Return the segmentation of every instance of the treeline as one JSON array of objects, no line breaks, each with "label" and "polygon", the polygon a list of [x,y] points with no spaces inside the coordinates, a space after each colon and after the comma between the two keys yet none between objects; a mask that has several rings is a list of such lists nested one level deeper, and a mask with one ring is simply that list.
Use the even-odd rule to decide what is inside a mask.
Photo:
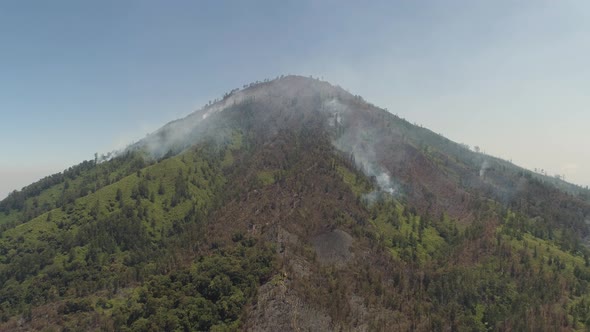
[{"label": "treeline", "polygon": [[[139,170],[148,165],[149,161],[145,159],[140,151],[125,153],[112,159],[108,162],[98,164],[94,161],[85,161],[62,172],[48,176],[18,191],[13,191],[4,200],[0,201],[0,213],[8,214],[17,214],[19,222],[25,222],[52,209],[63,207],[67,204],[71,204],[77,199],[115,182],[130,174]],[[42,193],[53,188],[57,188],[57,195],[43,197]]]}]

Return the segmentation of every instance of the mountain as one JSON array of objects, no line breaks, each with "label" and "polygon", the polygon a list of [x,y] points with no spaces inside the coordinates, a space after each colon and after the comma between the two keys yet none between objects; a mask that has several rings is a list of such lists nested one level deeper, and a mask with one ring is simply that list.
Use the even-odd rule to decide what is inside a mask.
[{"label": "mountain", "polygon": [[467,148],[400,118],[326,82],[298,76],[287,76],[243,86],[184,118],[169,123],[117,155],[87,161],[25,187],[0,202],[0,330],[13,331],[204,331],[256,331],[299,330],[394,331],[583,330],[590,326],[590,251],[585,243],[590,233],[590,195],[586,189],[523,169],[511,163]]}]

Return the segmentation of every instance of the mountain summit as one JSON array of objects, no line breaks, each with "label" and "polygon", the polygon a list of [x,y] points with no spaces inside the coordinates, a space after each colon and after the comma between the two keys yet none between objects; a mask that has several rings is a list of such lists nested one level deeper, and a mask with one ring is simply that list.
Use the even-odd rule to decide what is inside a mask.
[{"label": "mountain summit", "polygon": [[0,330],[213,331],[247,330],[252,331],[303,330],[403,331],[574,330],[590,327],[590,252],[585,243],[590,231],[590,205],[588,191],[557,179],[546,177],[456,143],[379,108],[337,86],[312,78],[288,76],[243,86],[182,119],[171,122],[111,159],[89,160],[16,191],[0,203]]}]

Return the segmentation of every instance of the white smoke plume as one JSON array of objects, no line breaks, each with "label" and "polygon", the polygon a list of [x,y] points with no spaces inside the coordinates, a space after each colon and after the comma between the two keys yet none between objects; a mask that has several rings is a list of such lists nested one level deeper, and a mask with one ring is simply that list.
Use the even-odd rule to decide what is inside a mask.
[{"label": "white smoke plume", "polygon": [[[400,194],[399,186],[393,181],[390,174],[384,167],[379,164],[375,150],[376,141],[370,138],[378,137],[379,133],[375,131],[374,126],[367,126],[363,128],[360,123],[356,123],[353,130],[348,131],[346,130],[333,142],[334,146],[339,150],[347,153],[351,153],[354,158],[356,165],[362,169],[367,176],[374,177],[379,189],[364,196],[371,202],[375,200],[383,193],[393,196]],[[342,125],[352,116],[353,112],[357,111],[342,103],[336,97],[324,103],[322,109],[323,111],[328,113],[328,124],[332,127],[337,127]]]},{"label": "white smoke plume", "polygon": [[[138,142],[129,146],[126,150],[140,149],[144,150],[153,158],[159,158],[171,151],[178,152],[192,145],[203,137],[208,128],[213,124],[210,120],[205,123],[204,120],[230,107],[241,103],[250,98],[255,98],[256,91],[247,88],[241,89],[235,89],[225,95],[223,99],[208,103],[207,105],[183,118],[170,122]],[[219,137],[224,133],[218,133]]]},{"label": "white smoke plume", "polygon": [[484,178],[487,170],[490,168],[490,165],[488,161],[486,159],[482,164],[480,168],[479,174],[480,178]]},{"label": "white smoke plume", "polygon": [[[335,88],[327,83],[318,82],[313,90],[303,88],[309,83],[292,77],[284,80],[279,79],[270,89],[264,88],[267,81],[253,84],[246,86],[242,89],[235,89],[225,95],[223,99],[209,103],[201,109],[190,114],[184,118],[171,122],[128,148],[145,150],[154,158],[159,158],[171,151],[176,153],[192,145],[206,135],[213,134],[211,129],[216,123],[212,117],[227,109],[251,100],[267,100],[272,104],[274,95],[286,100],[292,99],[295,103],[297,98],[305,98],[312,101],[316,97],[323,102],[318,106],[327,116],[329,126],[340,133],[333,143],[337,149],[353,156],[357,167],[361,168],[367,176],[374,177],[379,193],[395,196],[400,194],[400,187],[392,178],[390,173],[380,164],[375,152],[378,137],[382,134],[371,124],[355,120],[359,113],[365,110],[355,108],[367,104],[361,99],[352,95],[339,88]],[[225,133],[217,133],[213,133],[221,138]],[[304,91],[302,96],[298,91]],[[284,106],[277,103],[277,107]]]},{"label": "white smoke plume", "polygon": [[377,182],[380,188],[385,192],[391,194],[389,195],[393,195],[397,192],[392,181],[390,175],[383,171],[382,172],[382,173],[377,176]]}]

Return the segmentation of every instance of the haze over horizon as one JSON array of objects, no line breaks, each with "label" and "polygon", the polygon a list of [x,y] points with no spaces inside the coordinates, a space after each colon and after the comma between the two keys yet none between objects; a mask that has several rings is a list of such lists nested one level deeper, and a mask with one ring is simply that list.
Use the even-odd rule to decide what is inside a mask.
[{"label": "haze over horizon", "polygon": [[516,165],[566,176],[566,181],[590,186],[590,152],[585,145],[590,141],[590,124],[589,68],[586,57],[590,48],[590,4],[577,1],[498,1],[480,4],[467,1],[423,2],[380,1],[369,4],[328,1],[281,2],[259,1],[254,4],[224,1],[209,5],[180,0],[176,6],[154,1],[82,3],[74,1],[37,2],[34,7],[22,2],[0,3],[0,43],[3,53],[0,62],[0,108],[2,117],[0,135],[4,154],[0,162],[0,200],[12,191],[65,168],[136,141],[170,121],[183,116],[232,89],[254,81],[290,73],[320,77],[398,115],[461,143],[477,146],[489,154],[513,161]]}]

